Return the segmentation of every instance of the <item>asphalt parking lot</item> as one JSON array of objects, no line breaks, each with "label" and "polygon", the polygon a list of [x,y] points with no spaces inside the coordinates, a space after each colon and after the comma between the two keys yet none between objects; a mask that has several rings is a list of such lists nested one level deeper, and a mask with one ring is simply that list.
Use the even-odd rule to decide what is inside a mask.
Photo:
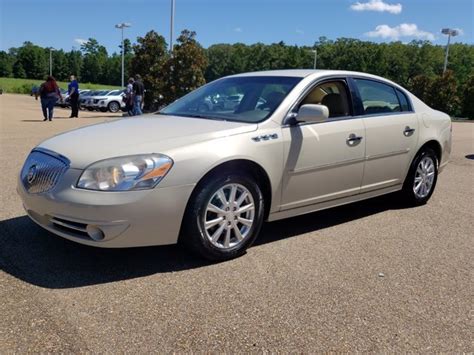
[{"label": "asphalt parking lot", "polygon": [[30,149],[42,140],[57,133],[80,126],[116,118],[120,115],[82,112],[79,119],[68,119],[69,111],[58,109],[54,122],[43,122],[38,102],[28,96],[0,95],[1,206],[0,215],[0,352],[121,352],[244,351],[319,352],[323,351],[406,352],[473,352],[474,277],[474,123],[454,123],[453,155],[450,163],[439,179],[435,193],[427,206],[407,208],[394,196],[388,196],[265,225],[260,239],[242,258],[218,264],[207,264],[175,246],[114,250],[96,249],[69,242],[40,229],[26,217],[16,192],[16,175]]}]

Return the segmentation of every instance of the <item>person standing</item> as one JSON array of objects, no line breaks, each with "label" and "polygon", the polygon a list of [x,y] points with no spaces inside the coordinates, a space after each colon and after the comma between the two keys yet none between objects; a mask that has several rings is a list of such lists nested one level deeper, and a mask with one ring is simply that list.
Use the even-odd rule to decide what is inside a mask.
[{"label": "person standing", "polygon": [[71,109],[71,113],[70,118],[74,118],[74,117],[78,118],[79,104],[79,86],[77,81],[74,75],[70,75],[70,82],[68,85],[68,93],[70,100]]},{"label": "person standing", "polygon": [[139,74],[135,75],[135,80],[133,84],[133,88],[134,104],[133,111],[134,115],[142,115],[143,113],[141,109],[142,105],[144,92],[145,90],[144,85]]},{"label": "person standing", "polygon": [[39,93],[41,100],[41,105],[44,118],[43,121],[48,121],[46,120],[52,121],[53,115],[54,106],[58,99],[62,100],[62,96],[56,81],[53,76],[48,76],[45,82],[40,85],[37,96]]},{"label": "person standing", "polygon": [[126,86],[124,99],[126,106],[126,110],[129,116],[133,116],[134,114],[133,110],[134,106],[133,88],[134,80],[133,78],[129,78],[127,86]]}]

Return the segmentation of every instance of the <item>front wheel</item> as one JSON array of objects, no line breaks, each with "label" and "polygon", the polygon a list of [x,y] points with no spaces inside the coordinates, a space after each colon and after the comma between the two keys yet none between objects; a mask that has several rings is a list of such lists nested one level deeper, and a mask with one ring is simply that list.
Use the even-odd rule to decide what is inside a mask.
[{"label": "front wheel", "polygon": [[179,240],[194,252],[207,259],[218,261],[228,260],[241,255],[250,247],[256,238],[262,226],[264,211],[264,203],[261,191],[257,183],[249,176],[232,173],[227,173],[214,180],[208,179],[201,187],[189,203],[183,222],[182,233]]},{"label": "front wheel", "polygon": [[120,104],[118,103],[119,102],[113,101],[108,104],[108,110],[113,113],[117,113],[120,109]]},{"label": "front wheel", "polygon": [[403,191],[408,203],[416,206],[425,204],[430,198],[434,191],[437,182],[438,170],[438,159],[436,154],[431,148],[424,148],[416,157],[411,167],[404,184]]}]

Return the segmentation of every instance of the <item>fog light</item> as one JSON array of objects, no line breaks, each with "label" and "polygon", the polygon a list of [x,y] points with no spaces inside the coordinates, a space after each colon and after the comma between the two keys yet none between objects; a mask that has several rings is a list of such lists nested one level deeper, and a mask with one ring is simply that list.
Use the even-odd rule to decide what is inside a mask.
[{"label": "fog light", "polygon": [[99,228],[95,226],[91,225],[87,225],[87,233],[90,237],[91,238],[96,241],[100,241],[104,239],[105,236],[103,231]]}]

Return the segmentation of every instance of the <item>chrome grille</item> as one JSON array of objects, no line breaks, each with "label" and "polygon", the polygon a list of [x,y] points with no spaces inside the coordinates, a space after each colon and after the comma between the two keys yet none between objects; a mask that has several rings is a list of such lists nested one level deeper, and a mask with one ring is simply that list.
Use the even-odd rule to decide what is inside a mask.
[{"label": "chrome grille", "polygon": [[54,152],[43,149],[35,149],[30,154],[25,162],[21,172],[21,179],[24,187],[29,193],[36,194],[47,192],[54,188],[63,174],[69,167],[69,160],[66,158]]}]

